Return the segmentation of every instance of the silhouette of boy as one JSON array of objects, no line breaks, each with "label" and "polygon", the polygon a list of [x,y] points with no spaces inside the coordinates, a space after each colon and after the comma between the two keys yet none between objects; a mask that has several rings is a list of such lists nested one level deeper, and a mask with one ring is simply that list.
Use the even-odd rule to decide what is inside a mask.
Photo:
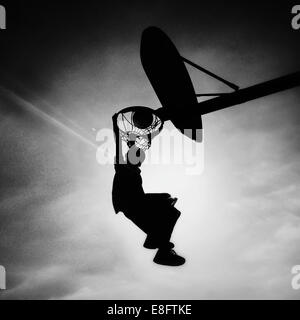
[{"label": "silhouette of boy", "polygon": [[167,193],[145,193],[142,186],[142,180],[140,167],[145,158],[145,154],[143,150],[133,145],[132,145],[126,155],[126,164],[115,164],[115,174],[113,184],[112,196],[114,209],[116,213],[121,212],[136,225],[147,234],[144,244],[145,248],[158,250],[153,260],[155,263],[172,266],[178,266],[185,263],[185,259],[177,254],[173,249],[174,245],[170,240],[172,232],[180,213],[174,206],[177,199],[172,197]]}]

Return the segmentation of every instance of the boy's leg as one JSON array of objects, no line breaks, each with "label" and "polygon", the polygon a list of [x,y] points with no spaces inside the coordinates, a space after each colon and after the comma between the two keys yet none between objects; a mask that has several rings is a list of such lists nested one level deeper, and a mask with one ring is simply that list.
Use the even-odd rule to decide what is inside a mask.
[{"label": "boy's leg", "polygon": [[143,208],[140,210],[134,209],[124,212],[124,215],[129,219],[143,231],[148,235],[144,244],[144,247],[151,249],[155,249],[161,247],[165,247],[172,248],[174,245],[170,243],[170,239],[175,225],[180,215],[180,211],[173,207],[169,206],[165,206],[152,211],[150,208]]},{"label": "boy's leg", "polygon": [[129,215],[124,214],[148,235],[144,244],[144,247],[154,249],[159,248],[153,260],[155,263],[170,266],[179,266],[185,263],[185,259],[177,254],[173,249],[174,244],[170,242],[171,235],[177,220],[180,216],[180,212],[172,206],[169,210],[163,211],[158,219],[155,215],[149,217],[149,212],[143,216],[138,214],[133,214],[133,212]]},{"label": "boy's leg", "polygon": [[170,249],[174,247],[174,244],[170,242],[171,236],[175,225],[180,215],[180,211],[173,207],[169,207],[165,209],[158,217],[156,216],[154,220],[149,223],[150,228],[148,230],[146,239],[144,243],[144,247],[151,249],[162,248],[162,247]]}]

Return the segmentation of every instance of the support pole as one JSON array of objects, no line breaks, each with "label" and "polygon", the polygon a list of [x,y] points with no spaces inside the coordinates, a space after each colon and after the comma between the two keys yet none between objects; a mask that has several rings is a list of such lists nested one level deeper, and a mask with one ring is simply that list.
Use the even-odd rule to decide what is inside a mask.
[{"label": "support pole", "polygon": [[258,84],[224,95],[208,100],[198,103],[198,110],[192,110],[195,111],[201,115],[216,111],[240,104],[262,97],[278,92],[292,88],[300,85],[300,72],[296,72],[288,75],[265,82]]}]

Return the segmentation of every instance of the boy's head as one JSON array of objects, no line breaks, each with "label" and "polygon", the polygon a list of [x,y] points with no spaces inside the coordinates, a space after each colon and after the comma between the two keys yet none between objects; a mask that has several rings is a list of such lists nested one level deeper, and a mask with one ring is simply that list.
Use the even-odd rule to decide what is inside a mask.
[{"label": "boy's head", "polygon": [[132,145],[129,149],[126,155],[126,158],[127,164],[140,167],[141,165],[145,159],[145,152],[141,149],[137,147],[134,145]]}]

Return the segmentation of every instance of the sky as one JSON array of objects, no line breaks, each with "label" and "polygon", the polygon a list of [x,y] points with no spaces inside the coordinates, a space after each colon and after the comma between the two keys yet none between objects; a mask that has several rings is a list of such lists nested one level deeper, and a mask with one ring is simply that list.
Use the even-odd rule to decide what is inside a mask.
[{"label": "sky", "polygon": [[[203,116],[204,138],[201,155],[198,160],[204,171],[197,175],[186,174],[188,165],[146,164],[141,167],[145,192],[167,192],[179,198],[177,206],[182,213],[173,234],[177,252],[186,258],[186,264],[178,268],[162,267],[151,262],[155,253],[142,247],[145,235],[121,214],[115,215],[111,201],[111,192],[114,170],[112,164],[100,165],[96,160],[97,145],[95,131],[112,128],[111,115],[128,105],[141,105],[158,108],[160,104],[142,68],[139,56],[140,35],[149,24],[159,26],[171,37],[182,55],[238,85],[242,88],[299,70],[300,32],[291,28],[291,4],[287,1],[263,1],[247,3],[223,1],[133,2],[129,5],[122,2],[87,2],[75,4],[66,1],[43,4],[32,1],[7,4],[7,29],[0,32],[0,151],[0,264],[7,269],[7,290],[0,292],[0,299],[299,299],[300,291],[292,289],[292,267],[300,264],[300,150],[299,107],[300,89],[296,88]],[[228,92],[228,87],[188,67],[196,92]],[[166,124],[165,131],[174,129],[171,124]]]}]

